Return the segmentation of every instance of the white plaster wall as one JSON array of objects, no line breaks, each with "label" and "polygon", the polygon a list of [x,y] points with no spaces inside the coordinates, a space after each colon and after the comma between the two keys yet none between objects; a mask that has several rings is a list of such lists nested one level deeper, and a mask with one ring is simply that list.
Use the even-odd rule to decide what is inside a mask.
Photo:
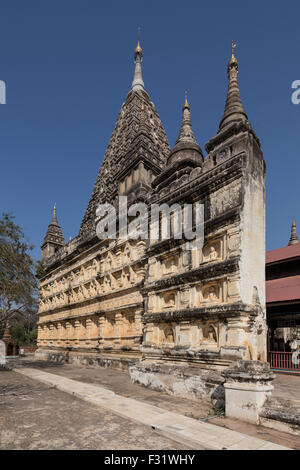
[{"label": "white plaster wall", "polygon": [[266,248],[265,237],[265,193],[262,175],[258,179],[250,176],[244,187],[244,205],[242,213],[241,222],[242,227],[241,252],[240,272],[241,276],[241,297],[242,301],[248,304],[252,304],[253,298],[254,288],[257,287],[260,303],[265,312],[265,252]]}]

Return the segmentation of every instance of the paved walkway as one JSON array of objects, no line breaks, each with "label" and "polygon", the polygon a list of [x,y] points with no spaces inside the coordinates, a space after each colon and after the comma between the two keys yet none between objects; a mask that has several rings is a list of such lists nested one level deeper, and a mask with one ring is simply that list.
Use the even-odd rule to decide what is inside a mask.
[{"label": "paved walkway", "polygon": [[135,422],[143,425],[165,437],[182,444],[187,448],[213,450],[288,450],[288,448],[235,431],[204,422],[199,421],[132,398],[125,397],[98,385],[81,382],[35,368],[19,368],[14,371],[70,394],[98,407]]}]

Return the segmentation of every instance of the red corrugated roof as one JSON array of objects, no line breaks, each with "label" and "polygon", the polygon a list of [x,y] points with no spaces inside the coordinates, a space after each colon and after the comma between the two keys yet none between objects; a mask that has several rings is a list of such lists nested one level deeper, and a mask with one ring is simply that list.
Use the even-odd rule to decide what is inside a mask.
[{"label": "red corrugated roof", "polygon": [[295,276],[284,278],[272,280],[266,282],[266,299],[267,303],[288,301],[289,300],[300,300],[300,274],[299,276]]},{"label": "red corrugated roof", "polygon": [[275,262],[287,260],[291,258],[298,257],[300,257],[300,243],[298,243],[298,244],[277,249],[266,253],[266,264],[274,263]]}]

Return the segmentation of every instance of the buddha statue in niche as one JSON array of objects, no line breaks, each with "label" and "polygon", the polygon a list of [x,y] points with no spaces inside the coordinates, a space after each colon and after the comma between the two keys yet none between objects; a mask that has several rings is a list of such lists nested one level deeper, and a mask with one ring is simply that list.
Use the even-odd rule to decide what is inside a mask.
[{"label": "buddha statue in niche", "polygon": [[203,294],[203,298],[204,302],[213,303],[219,302],[219,287],[217,286],[210,286],[204,290]]},{"label": "buddha statue in niche", "polygon": [[111,290],[111,280],[109,276],[106,276],[104,280],[104,291],[106,292],[110,290]]},{"label": "buddha statue in niche", "polygon": [[177,257],[173,256],[166,259],[165,258],[164,265],[164,275],[174,273],[177,271],[177,265],[178,261]]},{"label": "buddha statue in niche", "polygon": [[130,249],[128,245],[127,244],[124,250],[124,264],[128,264],[131,263],[131,253]]},{"label": "buddha statue in niche", "polygon": [[210,244],[203,248],[203,262],[207,263],[215,261],[219,259],[220,259],[220,243],[213,243],[215,244]]},{"label": "buddha statue in niche", "polygon": [[211,246],[210,249],[208,257],[210,261],[213,261],[217,259],[218,258],[218,254],[214,246]]},{"label": "buddha statue in niche", "polygon": [[168,326],[164,328],[163,333],[164,338],[163,340],[163,344],[174,344],[174,337],[173,328],[170,326]]},{"label": "buddha statue in niche", "polygon": [[122,287],[125,287],[129,285],[130,283],[130,273],[126,270],[125,272],[123,269],[121,277],[121,283]]},{"label": "buddha statue in niche", "polygon": [[166,309],[170,309],[175,308],[176,301],[175,298],[175,293],[169,293],[164,296],[164,308]]},{"label": "buddha statue in niche", "polygon": [[92,281],[94,282],[91,282],[90,289],[90,295],[92,296],[96,296],[98,292],[97,291],[97,285],[96,281]]},{"label": "buddha statue in niche", "polygon": [[107,271],[110,271],[111,270],[113,266],[112,263],[112,259],[110,255],[108,255],[106,261],[106,267]]},{"label": "buddha statue in niche", "polygon": [[217,346],[217,332],[214,326],[210,324],[211,325],[207,325],[203,330],[203,337],[202,346],[218,347]]},{"label": "buddha statue in niche", "polygon": [[92,267],[92,277],[95,277],[97,275],[98,269],[98,264],[97,260],[93,260]]}]

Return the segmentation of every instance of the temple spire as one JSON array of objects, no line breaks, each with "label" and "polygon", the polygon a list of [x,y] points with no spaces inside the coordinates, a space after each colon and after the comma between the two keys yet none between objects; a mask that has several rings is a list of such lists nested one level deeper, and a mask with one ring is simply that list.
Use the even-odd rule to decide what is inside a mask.
[{"label": "temple spire", "polygon": [[247,115],[242,105],[237,78],[238,74],[238,62],[235,56],[235,52],[236,44],[232,40],[232,53],[231,58],[228,64],[228,88],[226,104],[224,113],[220,123],[219,130],[221,130],[230,124],[240,121],[247,121],[248,119]]},{"label": "temple spire", "polygon": [[289,243],[289,246],[291,246],[299,243],[299,239],[297,235],[297,231],[295,219],[294,218],[291,231],[291,235]]},{"label": "temple spire", "polygon": [[61,228],[58,223],[56,212],[56,202],[53,209],[53,214],[52,219],[49,225],[45,236],[43,242],[42,247],[42,262],[46,261],[50,257],[55,254],[58,249],[65,245],[65,242]]},{"label": "temple spire", "polygon": [[143,59],[143,51],[140,45],[140,29],[139,27],[138,34],[138,39],[137,46],[134,53],[135,65],[134,79],[133,80],[131,89],[135,91],[140,90],[144,90],[144,84],[142,76],[142,68],[141,64]]},{"label": "temple spire", "polygon": [[191,117],[190,106],[187,99],[187,89],[185,92],[185,102],[182,109],[182,121],[180,130],[179,135],[175,144],[175,146],[180,143],[183,142],[188,142],[197,143],[194,135],[191,123]]},{"label": "temple spire", "polygon": [[185,91],[185,100],[184,104],[182,108],[182,120],[179,135],[175,143],[175,145],[171,151],[167,161],[168,166],[176,164],[181,164],[188,161],[195,166],[201,166],[203,162],[203,154],[201,149],[197,142],[192,128],[190,106],[188,102],[187,95],[187,91]]}]

